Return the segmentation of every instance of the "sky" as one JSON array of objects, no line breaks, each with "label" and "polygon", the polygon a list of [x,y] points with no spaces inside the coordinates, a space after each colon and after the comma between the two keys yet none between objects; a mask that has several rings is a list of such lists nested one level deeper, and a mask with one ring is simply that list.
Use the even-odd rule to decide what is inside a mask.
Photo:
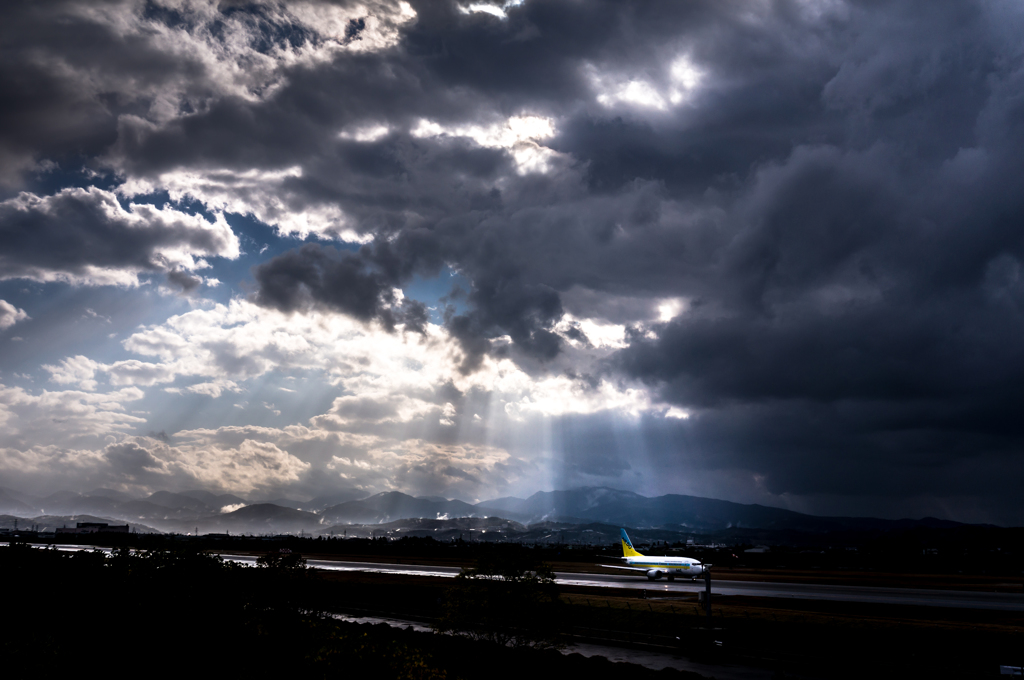
[{"label": "sky", "polygon": [[1008,1],[767,0],[444,2],[218,2],[210,0],[4,2],[0,19],[0,486],[36,494],[103,487],[134,493],[202,488],[251,498],[308,498],[335,490],[398,491],[473,501],[583,486],[608,486],[649,495],[681,493],[825,514],[1024,524],[1024,315],[1024,41],[1024,4]]}]

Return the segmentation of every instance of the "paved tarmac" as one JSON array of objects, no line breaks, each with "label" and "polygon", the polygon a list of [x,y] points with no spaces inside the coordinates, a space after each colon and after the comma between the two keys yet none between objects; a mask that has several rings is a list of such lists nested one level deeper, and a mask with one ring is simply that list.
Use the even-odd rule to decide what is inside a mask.
[{"label": "paved tarmac", "polygon": [[[712,595],[728,595],[910,605],[1013,611],[1024,611],[1024,594],[945,590],[766,582],[715,580],[712,570]],[[607,587],[646,590],[648,597],[675,597],[696,593],[704,589],[703,581],[648,581],[645,576],[606,574],[587,574],[556,572],[556,579],[559,584],[598,587]],[[429,576],[454,577],[461,570],[456,567],[318,560],[308,560],[307,565],[318,569]],[[254,557],[225,555],[224,558],[245,562],[256,562]]]},{"label": "paved tarmac", "polygon": [[[1011,611],[1024,611],[1024,594],[947,590],[766,582],[716,580],[712,571],[712,595],[782,598],[942,607]],[[663,580],[652,582],[642,575],[590,574],[557,572],[556,577],[558,584],[646,590],[649,598],[694,595],[705,588],[703,582],[680,581],[670,582]],[[323,560],[307,560],[307,565],[314,568],[335,571],[360,571],[380,573],[445,577],[453,578],[461,571],[458,567]],[[245,564],[254,564],[257,557],[222,553],[223,558]],[[59,550],[93,550],[94,546],[60,545]]]}]

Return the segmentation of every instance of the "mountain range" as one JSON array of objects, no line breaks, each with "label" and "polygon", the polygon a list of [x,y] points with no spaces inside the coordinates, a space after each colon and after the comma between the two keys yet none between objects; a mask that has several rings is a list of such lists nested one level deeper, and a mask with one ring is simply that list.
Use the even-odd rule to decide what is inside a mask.
[{"label": "mountain range", "polygon": [[838,531],[871,531],[925,527],[939,528],[958,526],[957,522],[932,518],[895,520],[816,516],[778,508],[676,494],[651,497],[604,487],[587,487],[561,491],[539,492],[527,498],[503,497],[474,504],[437,497],[415,497],[395,491],[364,497],[357,489],[346,489],[305,501],[283,498],[254,502],[231,494],[217,494],[202,490],[176,492],[158,491],[143,498],[133,498],[117,490],[99,489],[84,494],[62,491],[39,498],[0,488],[0,513],[21,518],[91,515],[134,524],[145,524],[168,532],[233,533],[287,533],[340,534],[353,525],[384,525],[405,520],[452,520],[458,518],[500,518],[525,527],[550,521],[568,526],[594,524],[707,535],[718,533],[757,530],[819,534]]}]

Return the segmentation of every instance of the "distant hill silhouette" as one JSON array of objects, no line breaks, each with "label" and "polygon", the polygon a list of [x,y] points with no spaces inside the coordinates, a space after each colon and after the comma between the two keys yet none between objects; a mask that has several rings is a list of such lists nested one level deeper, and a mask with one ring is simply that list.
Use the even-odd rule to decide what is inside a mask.
[{"label": "distant hill silhouette", "polygon": [[231,494],[222,494],[218,495],[204,490],[193,490],[181,492],[179,495],[198,500],[205,504],[206,507],[216,508],[249,503],[246,500]]},{"label": "distant hill silhouette", "polygon": [[309,501],[303,507],[312,511],[320,511],[332,506],[347,502],[360,500],[368,498],[370,494],[362,490],[354,488],[342,489],[315,497]]},{"label": "distant hill silhouette", "polygon": [[9,492],[6,489],[0,488],[0,514],[20,515],[33,512],[33,507]]},{"label": "distant hill silhouette", "polygon": [[399,492],[385,492],[362,500],[345,502],[325,509],[321,514],[327,524],[362,524],[381,523],[410,518],[428,518],[432,519],[456,517],[471,517],[482,516],[481,511],[474,506],[459,500],[433,500],[415,497]]},{"label": "distant hill silhouette", "polygon": [[[316,514],[266,503],[249,505],[231,512],[199,518],[190,522],[197,524],[201,533],[223,533],[228,532],[262,534],[275,534],[309,532],[318,532],[321,528],[321,517]],[[180,523],[181,530],[186,531],[191,529],[187,523]]]},{"label": "distant hill silhouette", "polygon": [[[234,495],[197,490],[179,492],[157,491],[142,499],[128,500],[122,492],[99,489],[84,495],[62,490],[43,498],[0,488],[0,512],[23,518],[45,515],[66,517],[85,514],[153,527],[163,531],[224,533],[326,533],[352,525],[382,525],[407,520],[450,520],[460,518],[499,518],[526,526],[535,524],[541,533],[560,527],[590,525],[593,537],[606,534],[606,526],[669,532],[673,535],[714,534],[723,537],[751,537],[763,532],[815,534],[924,528],[960,527],[960,523],[932,518],[891,520],[860,517],[820,517],[774,507],[675,494],[652,497],[603,486],[535,493],[528,498],[502,497],[475,504],[436,496],[416,497],[400,492],[387,492],[365,497],[359,489],[343,489],[305,501],[284,498],[253,502]],[[548,539],[530,532],[522,535],[525,540]],[[445,530],[455,532],[455,524]],[[574,541],[587,538],[581,534]]]},{"label": "distant hill silhouette", "polygon": [[571,518],[641,528],[662,527],[701,532],[715,532],[731,529],[763,529],[814,532],[845,530],[872,530],[910,528],[915,526],[944,527],[959,526],[957,522],[927,518],[920,520],[891,520],[868,518],[822,517],[755,504],[745,504],[693,496],[672,494],[650,498],[635,493],[600,487],[586,487],[571,490],[535,493],[527,499],[507,497],[479,503],[476,509],[528,523]]}]

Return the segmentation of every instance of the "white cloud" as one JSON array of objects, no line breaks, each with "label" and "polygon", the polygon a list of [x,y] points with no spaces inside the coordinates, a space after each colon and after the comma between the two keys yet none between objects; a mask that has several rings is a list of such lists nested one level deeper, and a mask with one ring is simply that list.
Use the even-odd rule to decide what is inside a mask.
[{"label": "white cloud", "polygon": [[480,3],[474,3],[466,6],[460,6],[459,8],[462,13],[475,13],[480,12],[490,14],[502,19],[508,18],[503,8],[495,5]]},{"label": "white cloud", "polygon": [[174,445],[148,446],[155,457],[167,461],[168,470],[183,470],[181,460],[237,458],[236,451],[258,445],[285,453],[295,459],[272,469],[265,465],[255,479],[238,478],[239,483],[216,486],[237,493],[245,492],[246,488],[315,480],[323,486],[325,474],[333,478],[328,484],[342,484],[365,490],[368,495],[382,491],[401,490],[427,494],[455,495],[463,498],[488,497],[501,493],[531,469],[529,465],[512,457],[503,448],[470,443],[440,444],[417,438],[396,438],[359,434],[294,425],[283,428],[252,426],[192,430],[176,433]]},{"label": "white cloud", "polygon": [[598,84],[599,93],[596,100],[604,106],[609,107],[619,103],[631,104],[641,107],[662,110],[666,109],[666,103],[662,96],[652,84],[643,80],[629,80],[624,83],[609,86],[602,84]]},{"label": "white cloud", "polygon": [[245,439],[232,446],[210,441],[190,442],[172,445],[150,439],[136,439],[160,465],[166,476],[188,481],[201,486],[223,489],[235,493],[247,494],[261,488],[297,482],[310,468],[310,464],[283,450],[273,442]]},{"label": "white cloud", "polygon": [[554,327],[555,332],[561,334],[572,347],[580,347],[582,342],[568,335],[573,328],[582,331],[593,348],[599,350],[619,349],[627,346],[626,337],[626,328],[624,324],[610,323],[600,319],[578,318],[567,312]]},{"label": "white cloud", "polygon": [[666,322],[671,320],[687,309],[687,301],[679,298],[671,298],[660,301],[657,307],[658,313],[658,321]]},{"label": "white cloud", "polygon": [[677,105],[685,101],[688,97],[701,83],[704,77],[704,72],[697,67],[688,57],[682,56],[672,63],[670,70],[670,76],[671,84],[668,97],[672,104]]},{"label": "white cloud", "polygon": [[589,414],[607,411],[635,418],[643,412],[657,407],[644,387],[624,387],[607,380],[600,380],[595,386],[562,376],[549,377],[536,381],[520,390],[515,390],[516,383],[521,383],[516,377],[508,376],[509,380],[501,382],[502,392],[514,397],[506,402],[504,409],[510,418],[519,420],[528,415],[537,414],[551,417],[572,414]]},{"label": "white cloud", "polygon": [[132,387],[105,393],[82,391],[43,391],[37,394],[32,394],[19,387],[10,387],[0,384],[0,447],[66,445],[74,438],[94,438],[132,430],[135,426],[145,422],[144,418],[125,413],[123,404],[143,398],[142,390]]},{"label": "white cloud", "polygon": [[450,403],[446,403],[442,410],[441,417],[439,421],[442,426],[455,426],[455,421],[454,419],[457,414],[455,406]]},{"label": "white cloud", "polygon": [[76,384],[83,389],[91,391],[96,389],[98,383],[96,379],[97,373],[108,373],[110,385],[127,385],[146,386],[173,381],[176,376],[174,368],[169,365],[150,363],[132,359],[115,362],[111,364],[103,364],[83,356],[79,355],[63,359],[58,365],[43,365],[42,368],[50,373],[52,381],[62,385]]},{"label": "white cloud", "polygon": [[471,3],[467,5],[459,5],[459,11],[464,14],[468,14],[481,12],[492,15],[501,19],[508,19],[507,10],[522,4],[525,0],[509,0],[501,5],[492,4],[480,2],[478,3]]},{"label": "white cloud", "polygon": [[[531,411],[552,415],[610,410],[632,415],[656,407],[644,387],[604,381],[588,386],[562,375],[530,376],[509,358],[485,358],[481,369],[467,376],[459,371],[461,350],[441,326],[427,324],[425,337],[387,332],[343,316],[315,312],[291,316],[236,299],[229,304],[194,310],[172,317],[163,324],[138,331],[124,341],[126,350],[158,359],[157,363],[128,359],[105,365],[79,355],[45,367],[55,382],[96,390],[98,376],[107,374],[112,385],[148,385],[172,383],[182,378],[202,378],[198,384],[170,389],[218,397],[225,391],[241,391],[240,383],[273,371],[283,373],[306,371],[320,374],[343,393],[334,399],[331,410],[313,419],[322,427],[346,429],[357,425],[406,423],[432,417],[445,424],[454,424],[455,404],[435,397],[438,386],[450,384],[464,394],[474,390],[490,393],[506,402],[505,412],[515,417]],[[564,333],[570,321],[584,331],[591,345],[569,347],[565,360],[579,369],[624,345],[625,326],[589,319],[578,320],[568,315],[556,329]],[[266,407],[275,412],[283,409],[271,404]]]},{"label": "white cloud", "polygon": [[[289,68],[326,62],[340,52],[366,52],[384,50],[398,43],[401,27],[417,16],[407,3],[369,1],[342,5],[318,2],[253,2],[260,7],[259,23],[253,14],[241,12],[226,13],[218,0],[155,0],[152,5],[172,10],[180,19],[171,26],[145,10],[142,2],[133,2],[134,11],[124,11],[123,3],[112,4],[80,3],[66,10],[109,27],[126,42],[140,43],[169,60],[194,66],[173,79],[150,82],[144,79],[117,80],[118,72],[88,71],[80,79],[100,92],[123,92],[134,99],[153,98],[147,117],[162,121],[182,114],[184,103],[200,104],[211,95],[239,97],[254,101],[271,95],[280,87]],[[266,41],[265,26],[270,23],[283,33],[300,29],[315,38],[297,43],[287,40]],[[352,22],[363,22],[358,35],[350,35]],[[72,62],[60,65],[73,73],[78,67]]]},{"label": "white cloud", "polygon": [[52,476],[53,471],[70,480],[81,481],[82,477],[104,466],[103,452],[99,450],[66,448],[54,445],[34,445],[24,448],[0,445],[0,469],[7,475],[19,474]]},{"label": "white cloud", "polygon": [[17,308],[13,305],[0,298],[0,330],[4,330],[12,326],[16,323],[30,318],[26,312],[22,309]]},{"label": "white cloud", "polygon": [[284,169],[271,171],[221,169],[217,170],[191,171],[177,170],[160,174],[154,178],[131,178],[118,187],[118,194],[128,197],[150,194],[159,191],[167,191],[173,201],[197,200],[213,211],[251,215],[260,221],[275,227],[280,234],[304,238],[312,234],[336,238],[346,242],[367,243],[372,237],[355,231],[349,219],[336,204],[309,204],[289,190],[290,180],[302,177],[303,171],[299,165]]},{"label": "white cloud", "polygon": [[79,355],[74,357],[65,358],[59,365],[43,365],[42,368],[50,373],[52,382],[64,385],[77,383],[83,389],[91,391],[95,389],[98,383],[94,378],[97,371],[102,365],[84,356]]},{"label": "white cloud", "polygon": [[206,395],[212,398],[219,398],[223,392],[228,391],[237,393],[242,391],[240,387],[233,381],[222,379],[214,381],[197,383],[189,386],[180,388],[176,387],[163,388],[166,392],[179,394],[186,393]]},{"label": "white cloud", "polygon": [[[117,435],[111,453],[123,466],[134,465],[130,483],[163,487],[188,484],[221,488],[237,492],[293,484],[313,484],[324,473],[367,490],[405,489],[466,497],[504,492],[515,480],[536,474],[536,462],[515,459],[501,446],[484,443],[490,430],[517,429],[522,421],[571,414],[597,414],[633,418],[645,412],[666,414],[666,405],[653,402],[645,387],[606,380],[577,379],[554,370],[549,374],[530,375],[509,358],[486,357],[479,371],[463,376],[458,345],[441,326],[427,324],[425,336],[392,333],[337,315],[317,313],[289,316],[239,299],[227,304],[192,310],[137,332],[124,341],[125,348],[154,360],[127,359],[106,364],[78,355],[46,368],[54,382],[80,385],[93,391],[51,393],[82,412],[77,423],[43,435],[26,433],[18,447],[52,445],[70,449],[71,439],[84,433]],[[338,392],[329,409],[304,423],[278,428],[251,426],[191,430],[174,434],[173,444],[125,436],[144,418],[124,415],[121,403],[143,395],[138,386],[163,384],[170,393],[198,393],[217,398],[225,392],[258,389],[250,382],[270,373],[318,375]],[[591,319],[572,320],[587,332],[590,344],[566,348],[566,366],[582,367],[615,351],[624,331],[624,326]],[[288,419],[291,404],[274,405],[266,392],[240,411],[259,422],[268,411]],[[38,408],[31,414],[16,413],[19,432],[27,433],[25,417],[41,430],[51,414]],[[103,375],[113,384],[133,386],[107,394],[96,393]],[[457,428],[461,442],[457,447],[442,443],[446,429]],[[11,390],[11,400],[25,393]],[[185,386],[178,381],[200,380]]]}]

